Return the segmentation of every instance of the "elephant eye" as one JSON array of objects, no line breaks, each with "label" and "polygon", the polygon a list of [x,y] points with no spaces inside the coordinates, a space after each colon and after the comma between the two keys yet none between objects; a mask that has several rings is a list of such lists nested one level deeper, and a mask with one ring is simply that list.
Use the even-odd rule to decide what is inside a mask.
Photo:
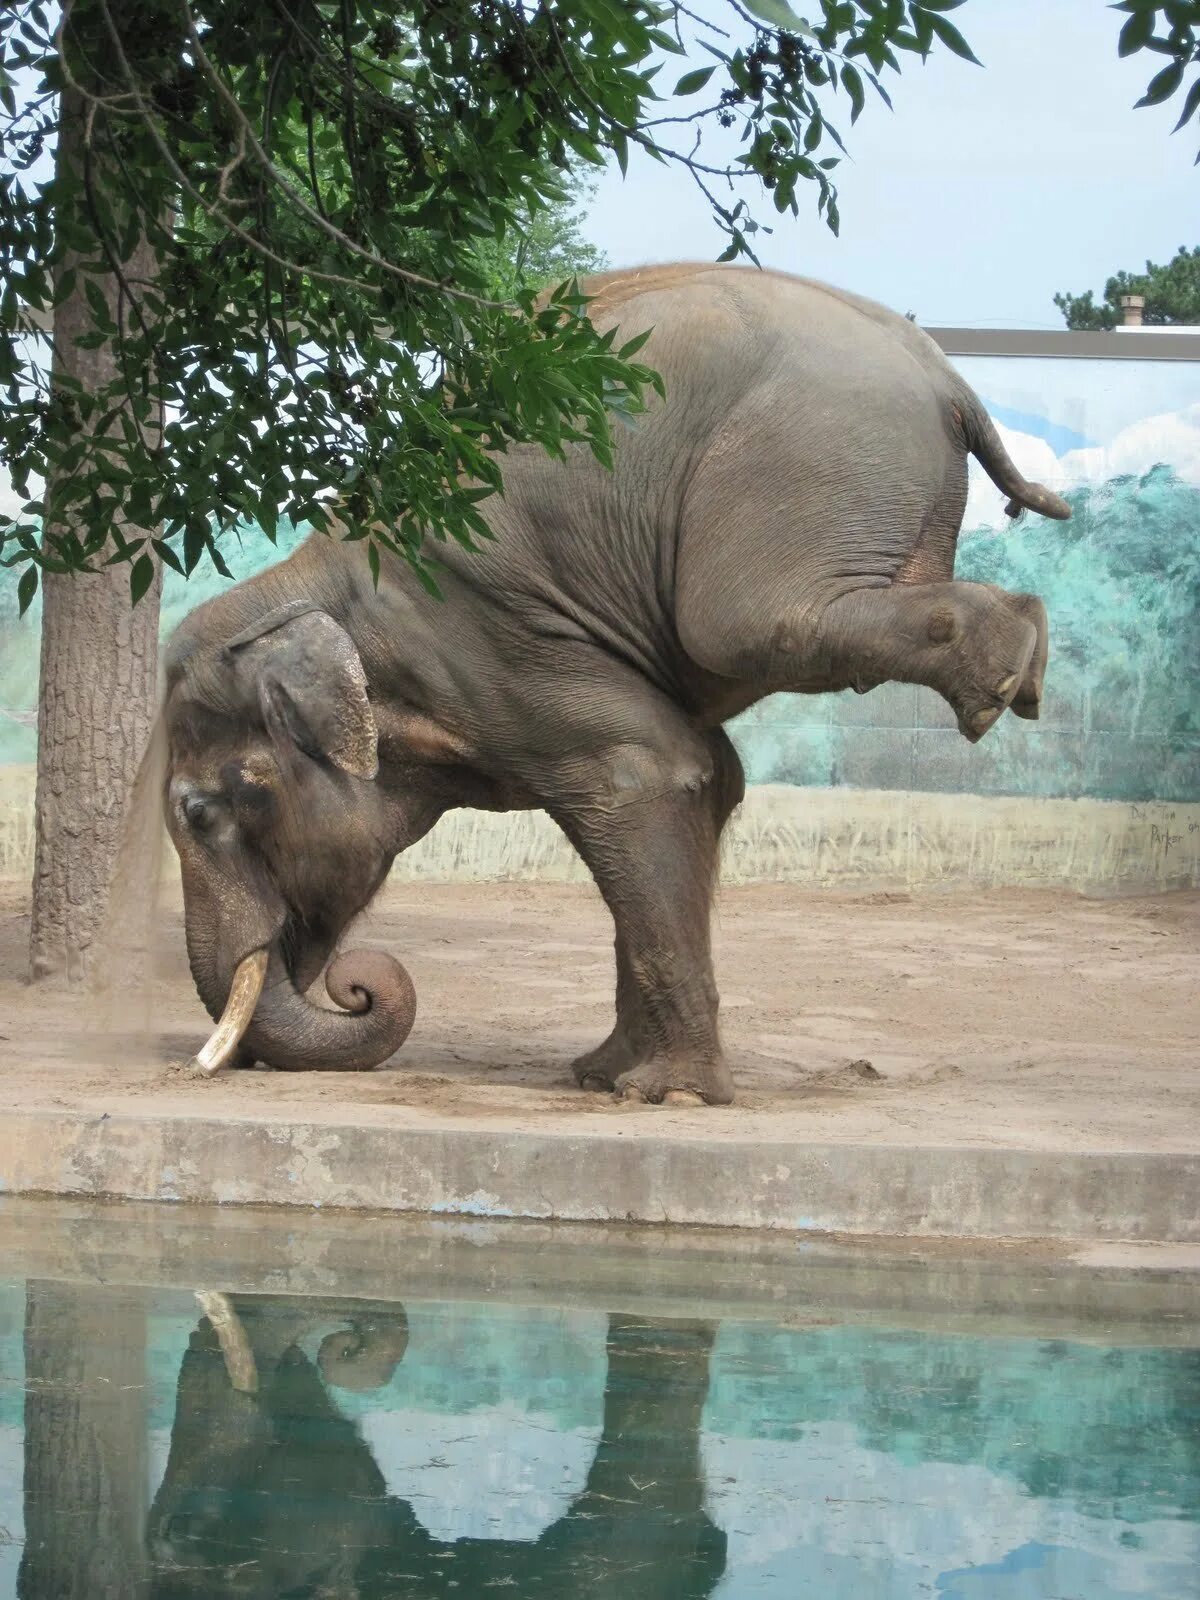
[{"label": "elephant eye", "polygon": [[185,821],[192,830],[198,833],[204,833],[210,829],[216,817],[216,802],[210,797],[198,794],[189,794],[182,803],[182,809]]}]

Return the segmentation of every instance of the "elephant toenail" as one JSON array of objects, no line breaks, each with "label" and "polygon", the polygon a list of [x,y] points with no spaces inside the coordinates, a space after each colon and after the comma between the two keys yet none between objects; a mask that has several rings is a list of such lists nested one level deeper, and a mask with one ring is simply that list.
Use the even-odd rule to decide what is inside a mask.
[{"label": "elephant toenail", "polygon": [[970,721],[970,726],[976,734],[981,735],[989,729],[1001,714],[1000,708],[986,708],[974,714]]},{"label": "elephant toenail", "polygon": [[684,1107],[691,1107],[704,1106],[706,1103],[701,1095],[686,1089],[673,1089],[667,1091],[663,1097],[663,1104]]},{"label": "elephant toenail", "polygon": [[1002,698],[1010,694],[1013,690],[1017,682],[1017,675],[1014,673],[1007,676],[999,685],[996,691],[997,695]]},{"label": "elephant toenail", "polygon": [[629,1084],[623,1089],[621,1097],[626,1103],[639,1104],[648,1104],[649,1100],[645,1093],[635,1084]]}]

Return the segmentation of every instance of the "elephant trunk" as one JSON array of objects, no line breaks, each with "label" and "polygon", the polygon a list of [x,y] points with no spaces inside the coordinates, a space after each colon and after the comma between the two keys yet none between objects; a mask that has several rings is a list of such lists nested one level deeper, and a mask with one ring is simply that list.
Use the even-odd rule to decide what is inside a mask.
[{"label": "elephant trunk", "polygon": [[[405,1042],[415,1020],[416,1000],[411,978],[401,965],[382,951],[356,951],[337,956],[325,972],[325,990],[341,1010],[333,1011],[310,1002],[296,982],[313,976],[310,961],[284,962],[280,927],[258,940],[242,938],[242,948],[227,958],[215,936],[216,920],[206,916],[191,895],[186,922],[189,962],[199,995],[214,1020],[220,1018],[220,1056],[207,1047],[201,1054],[208,1071],[231,1061],[240,1043],[243,1059],[249,1056],[281,1070],[367,1070],[381,1064]],[[245,996],[248,970],[257,951],[267,952],[265,980],[256,1004],[234,1017],[239,988]]]},{"label": "elephant trunk", "polygon": [[[371,1069],[389,1058],[406,1040],[415,1020],[416,996],[408,972],[390,956],[380,951],[358,950],[337,956],[325,972],[326,993],[343,1010],[331,1011],[311,1003],[284,969],[264,990],[244,1038],[244,1047],[257,1058],[280,1070],[354,1071]],[[271,966],[283,965],[274,951]]]}]

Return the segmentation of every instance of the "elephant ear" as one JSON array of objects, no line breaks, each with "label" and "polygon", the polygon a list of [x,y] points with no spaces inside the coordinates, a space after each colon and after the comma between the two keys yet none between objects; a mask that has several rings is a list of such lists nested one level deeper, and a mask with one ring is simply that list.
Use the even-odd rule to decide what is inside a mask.
[{"label": "elephant ear", "polygon": [[333,618],[319,608],[301,603],[279,609],[228,642],[226,651],[255,673],[258,702],[268,731],[278,746],[293,745],[315,759],[327,760],[354,777],[372,780],[378,771],[378,731],[368,696],[366,676],[352,638]]}]

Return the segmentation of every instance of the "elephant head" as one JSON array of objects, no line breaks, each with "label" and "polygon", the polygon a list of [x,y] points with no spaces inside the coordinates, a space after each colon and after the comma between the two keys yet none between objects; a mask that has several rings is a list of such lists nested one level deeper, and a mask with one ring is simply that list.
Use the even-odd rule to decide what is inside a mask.
[{"label": "elephant head", "polygon": [[341,955],[328,966],[325,987],[341,1012],[310,1003],[305,993],[324,968],[343,929],[381,887],[395,853],[393,808],[378,782],[377,727],[360,656],[349,634],[325,611],[307,602],[284,603],[226,637],[212,637],[230,611],[218,600],[192,614],[173,638],[168,658],[165,710],[168,762],[164,797],[167,825],[182,864],[188,958],[199,995],[214,1019],[229,1005],[220,1033],[222,1058],[230,1059],[244,1034],[243,1051],[278,1068],[364,1069],[377,1065],[398,1049],[412,1026],[416,1003],[408,974],[379,951]]},{"label": "elephant head", "polygon": [[[162,1600],[190,1600],[193,1596],[359,1595],[355,1572],[366,1552],[388,1541],[384,1480],[357,1428],[341,1414],[326,1385],[365,1391],[388,1384],[407,1345],[407,1321],[401,1305],[322,1306],[314,1301],[205,1295],[205,1319],[192,1334],[178,1377],[175,1418],[167,1464],[147,1520],[146,1536],[152,1574],[150,1593]],[[232,1319],[256,1380],[251,1388],[233,1380],[222,1322]],[[351,1328],[324,1336],[315,1365],[301,1345],[331,1319]]]}]

